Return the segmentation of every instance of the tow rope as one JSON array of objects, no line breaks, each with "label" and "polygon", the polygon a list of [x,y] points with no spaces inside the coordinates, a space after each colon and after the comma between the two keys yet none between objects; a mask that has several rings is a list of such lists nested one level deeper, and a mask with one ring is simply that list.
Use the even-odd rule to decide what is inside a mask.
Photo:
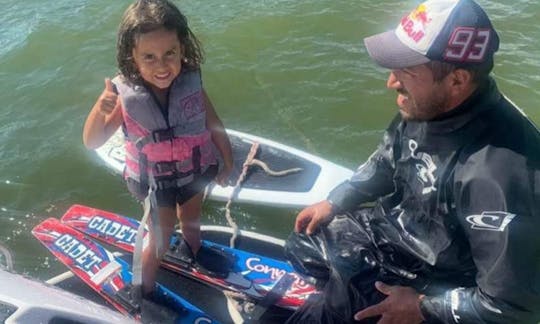
[{"label": "tow rope", "polygon": [[302,168],[295,168],[279,171],[271,170],[266,163],[255,158],[259,147],[259,142],[253,142],[251,147],[242,166],[242,171],[237,180],[228,198],[225,208],[225,215],[229,225],[233,230],[233,234],[230,240],[230,247],[235,249],[235,242],[237,237],[240,232],[237,225],[232,218],[230,209],[233,200],[241,189],[249,168],[251,166],[260,166],[268,175],[275,176],[284,176],[293,173],[302,171]]}]

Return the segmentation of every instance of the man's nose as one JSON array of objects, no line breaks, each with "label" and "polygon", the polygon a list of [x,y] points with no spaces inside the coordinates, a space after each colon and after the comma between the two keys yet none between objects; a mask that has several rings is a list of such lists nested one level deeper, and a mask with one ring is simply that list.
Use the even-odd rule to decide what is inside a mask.
[{"label": "man's nose", "polygon": [[394,70],[392,70],[389,75],[386,86],[390,89],[397,89],[401,88],[401,83],[398,79]]}]

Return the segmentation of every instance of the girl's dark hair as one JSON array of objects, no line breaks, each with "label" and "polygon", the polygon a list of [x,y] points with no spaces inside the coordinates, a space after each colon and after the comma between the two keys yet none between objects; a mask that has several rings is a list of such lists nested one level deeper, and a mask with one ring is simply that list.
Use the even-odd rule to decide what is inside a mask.
[{"label": "girl's dark hair", "polygon": [[124,13],[119,27],[117,39],[117,62],[121,73],[126,80],[134,84],[142,84],[142,79],[135,65],[132,55],[136,40],[139,35],[157,30],[163,28],[172,31],[176,31],[180,43],[183,49],[183,65],[193,68],[197,68],[202,64],[204,59],[202,45],[189,28],[188,23],[186,18],[174,4],[166,0],[139,0],[129,6]]}]

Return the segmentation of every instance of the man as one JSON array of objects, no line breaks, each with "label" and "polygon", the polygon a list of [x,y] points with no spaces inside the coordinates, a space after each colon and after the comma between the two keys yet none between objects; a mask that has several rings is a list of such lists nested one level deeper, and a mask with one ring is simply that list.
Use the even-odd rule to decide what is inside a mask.
[{"label": "man", "polygon": [[527,117],[500,93],[489,74],[493,66],[493,55],[498,50],[499,38],[485,12],[473,0],[428,0],[404,17],[395,30],[369,37],[364,40],[368,53],[377,64],[390,70],[386,87],[396,91],[399,113],[389,126],[379,147],[351,178],[332,190],[327,199],[301,211],[296,219],[295,230],[287,242],[286,253],[294,267],[322,287],[323,295],[309,301],[291,317],[290,322],[322,323],[364,321],[387,323],[443,322],[448,323],[540,323],[540,210],[540,133]]}]

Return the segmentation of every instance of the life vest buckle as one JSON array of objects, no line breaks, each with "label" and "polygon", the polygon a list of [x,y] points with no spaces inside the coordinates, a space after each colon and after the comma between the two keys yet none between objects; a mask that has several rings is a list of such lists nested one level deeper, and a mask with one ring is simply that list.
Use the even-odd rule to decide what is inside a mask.
[{"label": "life vest buckle", "polygon": [[176,170],[176,166],[174,162],[158,162],[154,164],[154,172],[157,174],[161,174],[169,172],[173,172]]},{"label": "life vest buckle", "polygon": [[159,190],[174,188],[179,188],[184,186],[187,184],[192,182],[194,178],[193,172],[188,172],[184,173],[180,172],[173,172],[173,174],[171,175],[154,177],[155,187]]},{"label": "life vest buckle", "polygon": [[165,173],[170,173],[173,175],[185,175],[186,172],[183,171],[191,165],[191,160],[186,160],[184,161],[167,161],[157,162],[153,164],[153,170],[154,174],[158,175],[162,175]]},{"label": "life vest buckle", "polygon": [[165,129],[153,131],[151,136],[154,142],[157,143],[165,141],[172,140],[174,137],[174,129],[170,128],[169,129]]}]

